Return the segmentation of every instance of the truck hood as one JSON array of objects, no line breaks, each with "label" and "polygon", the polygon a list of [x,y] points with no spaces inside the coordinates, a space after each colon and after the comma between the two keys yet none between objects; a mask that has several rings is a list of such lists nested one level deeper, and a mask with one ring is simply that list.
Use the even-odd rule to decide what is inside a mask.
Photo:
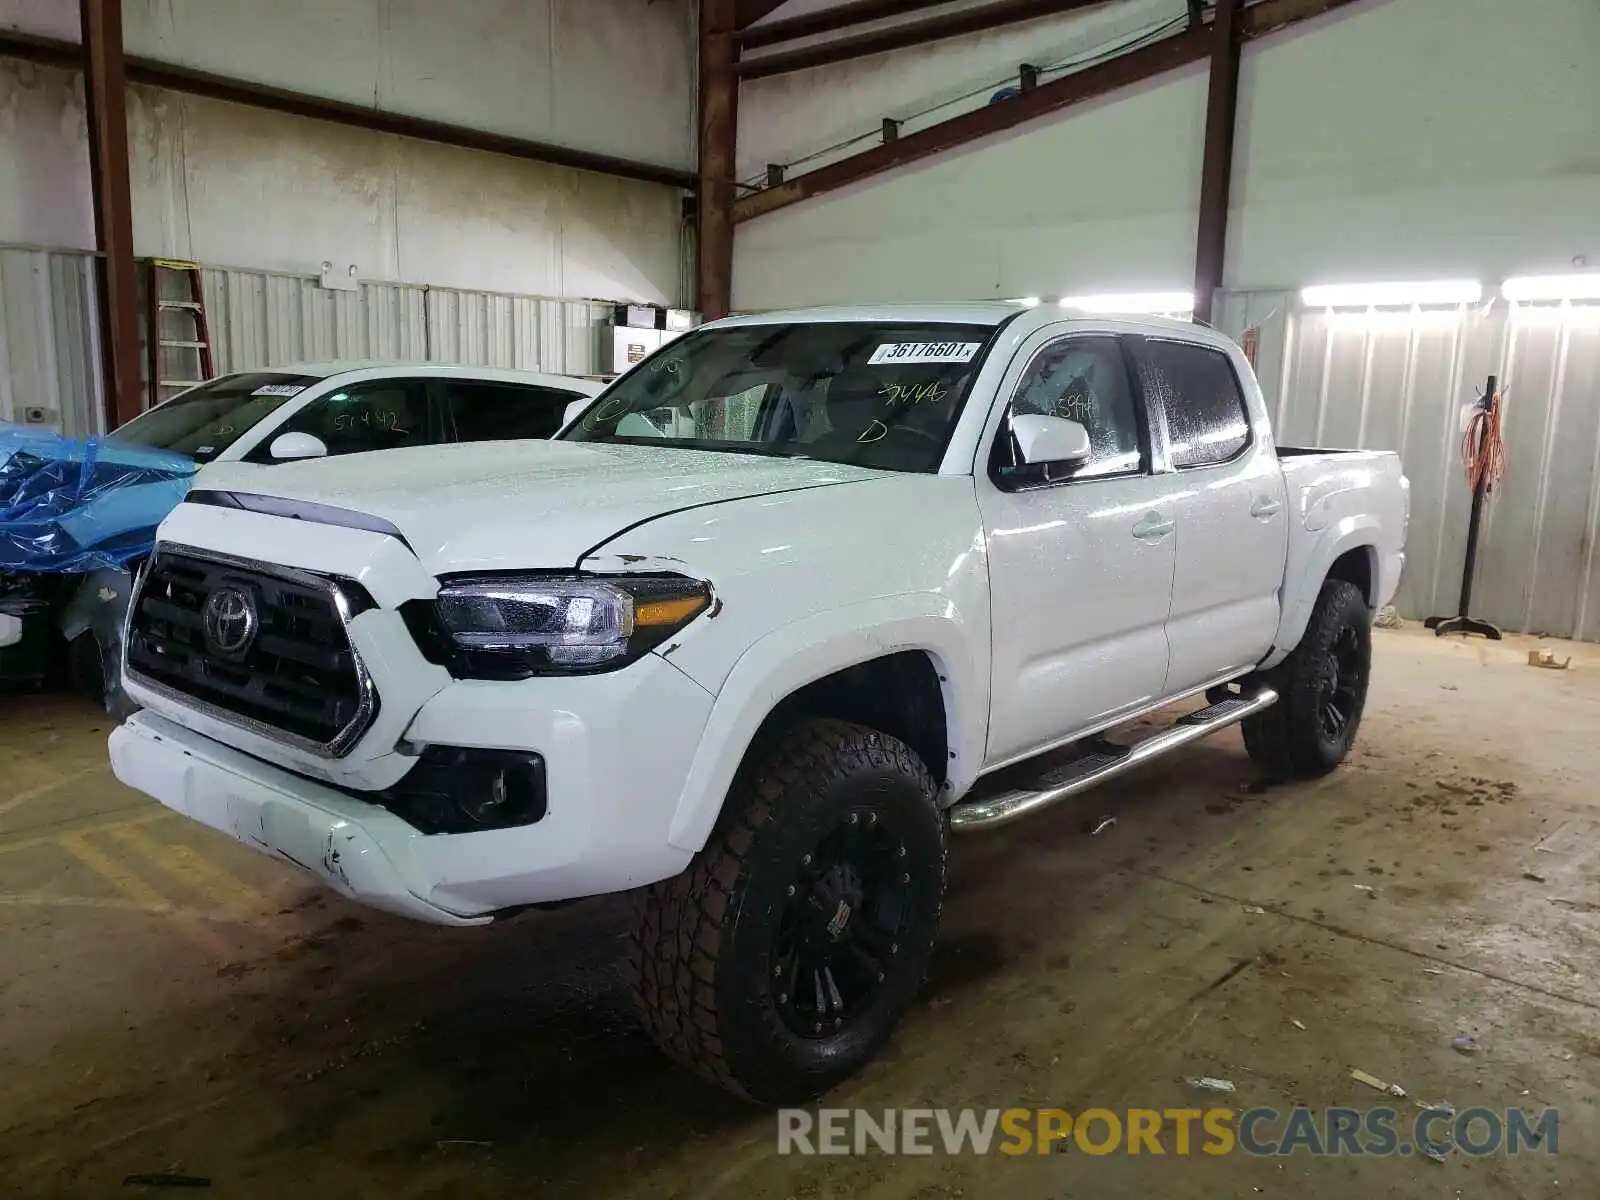
[{"label": "truck hood", "polygon": [[324,523],[391,530],[403,538],[431,573],[575,566],[583,556],[625,529],[684,508],[885,477],[877,470],[809,460],[626,445],[531,440],[406,448],[269,466],[223,463],[206,466],[196,478],[191,502],[218,503]]}]

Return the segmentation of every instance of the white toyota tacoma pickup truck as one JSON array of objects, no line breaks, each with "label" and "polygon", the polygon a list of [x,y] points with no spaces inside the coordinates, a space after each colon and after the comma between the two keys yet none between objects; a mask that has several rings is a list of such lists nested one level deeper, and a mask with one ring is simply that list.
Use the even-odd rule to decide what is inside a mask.
[{"label": "white toyota tacoma pickup truck", "polygon": [[[865,1062],[914,998],[930,960],[945,890],[947,833],[996,827],[1196,738],[1242,721],[1246,749],[1274,776],[1306,778],[1334,769],[1354,740],[1368,685],[1371,617],[1394,592],[1402,566],[1408,487],[1392,453],[1276,450],[1260,390],[1239,348],[1211,330],[1165,320],[1072,317],[1061,310],[989,304],[816,310],[721,320],[674,341],[587,404],[553,441],[440,446],[311,462],[199,485],[164,523],[128,620],[127,689],[144,707],[110,737],[116,776],[183,813],[307,870],[349,897],[420,920],[467,927],[534,905],[631,890],[637,999],[647,1028],[668,1053],[726,1088],[769,1103],[817,1095]],[[1130,745],[1105,736],[1117,726],[1188,698],[1169,728]],[[998,790],[992,774],[1052,751],[1030,785]]]}]

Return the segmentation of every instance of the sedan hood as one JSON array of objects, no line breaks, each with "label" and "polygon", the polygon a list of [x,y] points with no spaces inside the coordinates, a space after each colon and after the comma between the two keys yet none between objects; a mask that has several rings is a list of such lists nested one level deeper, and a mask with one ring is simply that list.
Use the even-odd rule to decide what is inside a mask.
[{"label": "sedan hood", "polygon": [[883,477],[879,471],[833,463],[706,451],[610,444],[533,440],[405,448],[270,466],[219,463],[199,473],[191,500],[217,502],[329,524],[351,524],[367,528],[393,527],[432,574],[487,570],[570,567],[623,530],[689,507]]}]

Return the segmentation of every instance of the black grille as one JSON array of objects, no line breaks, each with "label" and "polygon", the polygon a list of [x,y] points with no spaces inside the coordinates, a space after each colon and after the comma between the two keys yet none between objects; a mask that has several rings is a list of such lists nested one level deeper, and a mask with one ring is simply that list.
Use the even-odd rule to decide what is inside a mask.
[{"label": "black grille", "polygon": [[[358,669],[336,596],[343,595],[354,612],[371,603],[355,585],[294,572],[279,574],[245,564],[173,552],[162,552],[151,563],[130,619],[126,651],[128,667],[144,679],[232,715],[292,736],[328,753],[341,753],[370,723],[377,704]],[[234,593],[244,596],[257,617],[253,635],[244,648],[227,654],[206,627],[206,602],[221,591],[238,606]]]}]

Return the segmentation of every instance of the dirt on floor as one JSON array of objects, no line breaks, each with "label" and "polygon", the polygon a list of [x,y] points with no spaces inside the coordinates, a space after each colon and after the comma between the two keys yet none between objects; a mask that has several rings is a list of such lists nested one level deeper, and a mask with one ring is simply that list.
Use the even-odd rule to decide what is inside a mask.
[{"label": "dirt on floor", "polygon": [[[1423,1106],[1558,1111],[1556,1154],[1546,1139],[1517,1155],[1181,1155],[1170,1124],[1156,1143],[1165,1153],[779,1155],[777,1119],[676,1072],[632,1023],[620,960],[623,913],[614,899],[528,915],[480,931],[415,926],[341,901],[293,871],[189,823],[112,781],[104,761],[105,718],[70,702],[13,696],[0,702],[0,1195],[137,1195],[129,1175],[205,1182],[216,1197],[1589,1197],[1599,1173],[1600,1012],[1594,994],[1596,932],[1600,931],[1600,649],[1509,639],[1503,644],[1440,642],[1416,628],[1378,635],[1372,694],[1357,751],[1345,767],[1316,784],[1264,787],[1232,731],[997,834],[955,842],[951,897],[926,999],[863,1076],[812,1107],[882,1109],[1394,1109],[1402,1142]],[[1566,671],[1530,667],[1526,651],[1540,643],[1575,657]],[[1231,1095],[1202,1092],[1185,1080],[1215,1076],[1234,1085]],[[1351,1077],[1354,1068],[1407,1094],[1389,1096]]]}]

